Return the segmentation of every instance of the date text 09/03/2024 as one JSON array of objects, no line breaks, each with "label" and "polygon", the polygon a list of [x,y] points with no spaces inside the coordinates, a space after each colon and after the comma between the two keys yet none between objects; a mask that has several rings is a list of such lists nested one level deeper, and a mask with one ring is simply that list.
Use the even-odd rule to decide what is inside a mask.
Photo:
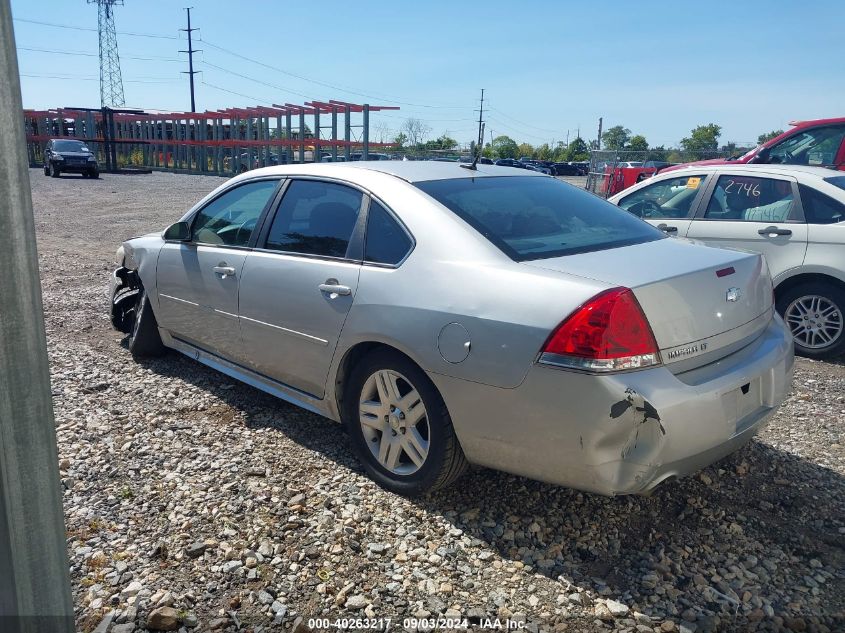
[{"label": "date text 09/03/2024", "polygon": [[[483,618],[470,620],[466,618],[417,618],[412,617],[401,620],[402,628],[414,630],[420,628],[437,630],[441,629],[464,630],[521,630],[525,628],[526,622],[519,620],[492,618]],[[399,620],[384,618],[311,618],[307,620],[308,627],[314,630],[366,630],[387,631],[392,630],[392,624],[399,625]]]}]

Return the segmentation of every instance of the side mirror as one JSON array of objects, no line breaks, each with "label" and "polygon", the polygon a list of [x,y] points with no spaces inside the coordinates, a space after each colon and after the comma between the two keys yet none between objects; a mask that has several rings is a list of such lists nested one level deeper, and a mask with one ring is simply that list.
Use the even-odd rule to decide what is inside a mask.
[{"label": "side mirror", "polygon": [[191,235],[190,226],[187,222],[180,221],[173,224],[164,231],[164,239],[170,241],[180,241],[182,242],[190,240]]}]

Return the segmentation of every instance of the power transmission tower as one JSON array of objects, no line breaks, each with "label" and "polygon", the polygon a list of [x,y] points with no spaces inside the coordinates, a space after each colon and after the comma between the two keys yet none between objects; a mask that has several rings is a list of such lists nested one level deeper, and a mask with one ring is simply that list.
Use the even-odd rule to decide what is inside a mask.
[{"label": "power transmission tower", "polygon": [[192,32],[200,29],[195,28],[191,28],[191,16],[190,14],[192,6],[188,8],[186,8],[187,14],[187,29],[179,29],[182,31],[186,31],[188,35],[188,50],[180,50],[179,52],[188,54],[189,66],[189,71],[183,71],[184,74],[189,74],[190,82],[191,108],[191,112],[196,112],[195,98],[194,75],[200,71],[194,71],[193,66],[193,53],[202,51],[192,48]]},{"label": "power transmission tower", "polygon": [[123,5],[123,0],[86,0],[90,4],[95,2],[98,6],[98,24],[99,46],[101,107],[114,107],[121,108],[125,106],[125,102],[113,11],[114,5]]}]

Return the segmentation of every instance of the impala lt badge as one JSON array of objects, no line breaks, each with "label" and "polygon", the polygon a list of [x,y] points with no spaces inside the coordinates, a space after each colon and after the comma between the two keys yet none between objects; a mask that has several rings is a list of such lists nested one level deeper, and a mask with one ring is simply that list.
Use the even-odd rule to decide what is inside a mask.
[{"label": "impala lt badge", "polygon": [[727,290],[726,297],[727,302],[736,302],[742,297],[742,292],[740,288],[732,287]]}]

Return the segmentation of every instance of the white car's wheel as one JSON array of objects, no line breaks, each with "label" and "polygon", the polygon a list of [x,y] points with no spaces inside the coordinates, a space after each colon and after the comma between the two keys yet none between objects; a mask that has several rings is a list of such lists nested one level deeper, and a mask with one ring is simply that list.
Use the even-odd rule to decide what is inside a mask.
[{"label": "white car's wheel", "polygon": [[440,394],[423,371],[406,357],[392,351],[378,351],[364,358],[353,370],[346,385],[344,401],[344,418],[356,453],[371,477],[384,487],[404,495],[419,495],[451,484],[466,470],[467,463],[453,429],[451,419]]},{"label": "white car's wheel", "polygon": [[814,282],[789,289],[778,298],[777,307],[794,337],[796,353],[813,358],[830,358],[845,352],[845,292],[833,285],[821,282]]}]

